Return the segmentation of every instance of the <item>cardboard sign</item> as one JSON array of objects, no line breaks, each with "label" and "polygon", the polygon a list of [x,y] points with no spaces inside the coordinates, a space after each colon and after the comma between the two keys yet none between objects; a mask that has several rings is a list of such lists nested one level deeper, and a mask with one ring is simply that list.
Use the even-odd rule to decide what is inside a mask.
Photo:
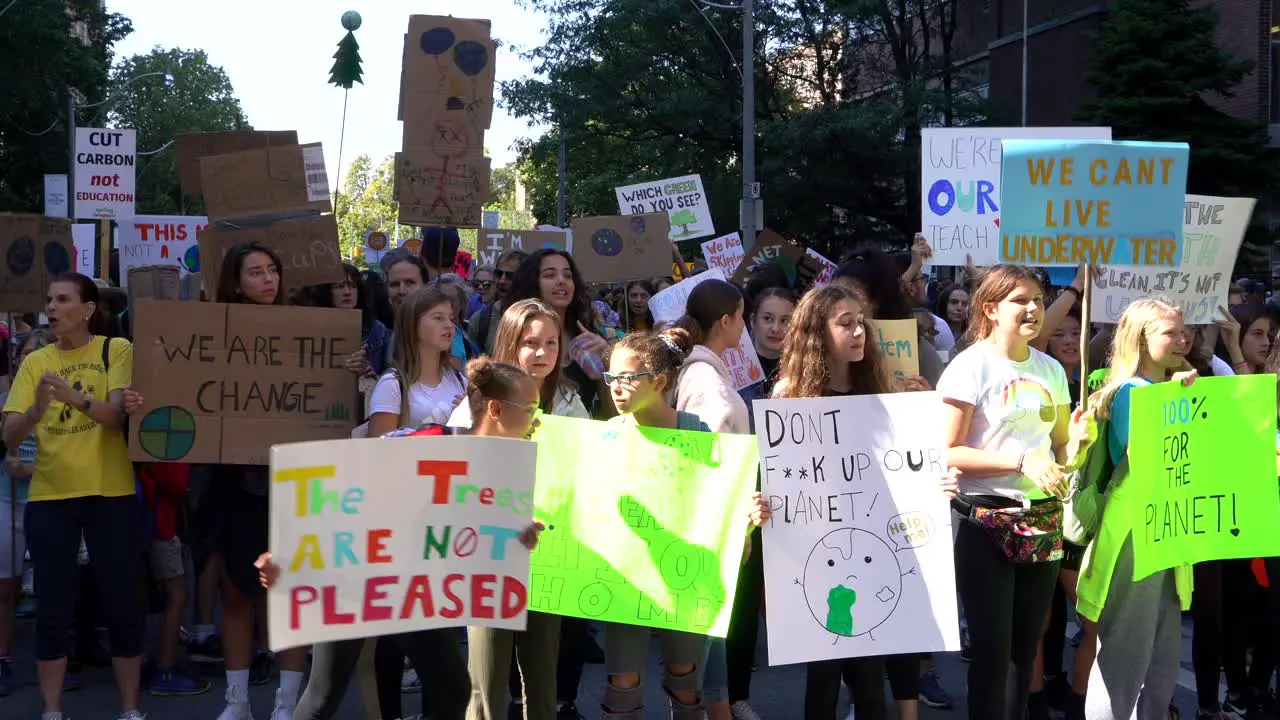
[{"label": "cardboard sign", "polygon": [[161,300],[176,301],[181,300],[180,273],[178,267],[171,265],[132,266],[127,273],[127,287],[130,307],[136,307],[140,300]]},{"label": "cardboard sign", "polygon": [[478,231],[476,266],[496,266],[503,253],[515,249],[530,253],[540,249],[548,248],[569,251],[569,234],[561,231],[515,230],[483,230]]},{"label": "cardboard sign", "polygon": [[1222,559],[1242,559],[1280,556],[1280,500],[1276,480],[1276,377],[1273,373],[1199,379],[1188,388],[1172,381],[1130,389],[1129,476],[1110,499],[1105,512],[1129,513],[1115,521],[1132,529],[1135,582],[1166,568]]},{"label": "cardboard sign", "polygon": [[135,212],[136,170],[136,131],[132,129],[78,128],[75,132],[75,195],[72,209],[75,219],[123,220],[132,217]]},{"label": "cardboard sign", "polygon": [[203,272],[206,294],[213,296],[223,259],[230,249],[241,242],[257,241],[274,250],[280,257],[282,282],[285,289],[342,282],[345,277],[337,237],[337,227],[334,215],[315,215],[236,229],[214,225],[199,231],[198,236],[201,267],[208,269]]},{"label": "cardboard sign", "polygon": [[966,127],[962,128],[925,128],[921,130],[921,190],[922,226],[934,253],[929,263],[936,265],[964,266],[968,254],[979,267],[998,264],[998,242],[1000,228],[1002,141],[1020,139],[1111,141],[1111,128],[1073,127],[1047,128],[1000,128]]},{"label": "cardboard sign", "polygon": [[42,312],[47,306],[47,293],[50,282],[59,274],[73,270],[74,250],[71,224],[67,219],[50,218],[37,214],[0,213],[0,279],[0,312]]},{"label": "cardboard sign", "polygon": [[917,321],[913,318],[901,320],[868,320],[867,324],[871,332],[871,339],[877,343],[878,350],[886,365],[896,377],[919,376],[919,341]]},{"label": "cardboard sign", "polygon": [[399,204],[399,223],[404,225],[478,228],[482,218],[483,206],[488,200],[490,188],[490,160],[481,156],[470,156],[441,160],[434,150],[418,148],[396,154],[396,173],[395,196]]},{"label": "cardboard sign", "polygon": [[271,451],[270,546],[283,573],[267,596],[269,634],[272,650],[334,641],[432,629],[469,626],[524,630],[531,554],[517,539],[533,519],[535,445],[531,442],[487,437],[425,437],[421,438],[341,440],[277,445]]},{"label": "cardboard sign", "polygon": [[418,118],[417,112],[447,111],[467,115],[473,128],[490,128],[494,103],[496,45],[492,39],[490,21],[437,16],[412,15],[405,39],[402,69],[400,118],[408,124]]},{"label": "cardboard sign", "polygon": [[[537,442],[536,517],[547,525],[532,558],[529,609],[565,616],[676,630],[719,637],[727,634],[741,564],[746,515],[758,468],[758,452],[752,436],[671,430],[544,415],[534,438]],[[600,483],[601,473],[607,470],[611,479]]]},{"label": "cardboard sign", "polygon": [[670,222],[666,213],[625,216],[608,216],[579,218],[572,221],[571,230],[575,240],[572,254],[584,281],[598,283],[623,282],[667,275],[672,259],[672,247],[669,240]]},{"label": "cardboard sign", "polygon": [[154,301],[142,301],[132,308],[134,335],[134,388],[146,399],[143,411],[131,416],[130,455],[134,461],[266,465],[272,444],[348,437],[358,414],[356,376],[344,368],[344,360],[361,346],[361,323],[358,311],[321,308]]},{"label": "cardboard sign", "polygon": [[200,158],[203,192],[208,218],[212,221],[294,213],[327,212],[331,207],[326,193],[322,201],[315,189],[315,179],[310,177],[306,165],[315,163],[314,152],[304,153],[304,148],[319,147],[315,145],[275,146]]},{"label": "cardboard sign", "polygon": [[761,464],[761,491],[772,509],[772,519],[762,530],[768,652],[771,666],[843,658],[959,650],[960,645],[950,504],[939,488],[939,479],[946,471],[946,451],[937,392],[916,392],[832,398],[756,400],[753,405]]},{"label": "cardboard sign", "polygon": [[1115,324],[1132,300],[1142,297],[1161,296],[1171,299],[1183,309],[1186,325],[1211,324],[1221,317],[1219,308],[1227,305],[1231,278],[1239,248],[1249,224],[1256,201],[1250,198],[1233,198],[1187,195],[1184,202],[1183,223],[1183,247],[1177,268],[1123,266],[1107,267],[1095,278],[1090,313],[1092,322]]},{"label": "cardboard sign", "polygon": [[700,176],[696,174],[615,188],[620,214],[625,215],[666,212],[670,218],[671,232],[669,238],[672,242],[699,238],[714,235],[715,231],[707,197]]},{"label": "cardboard sign", "polygon": [[1189,147],[1184,143],[1112,142],[1075,142],[1032,140],[1006,140],[1003,147],[1002,194],[1005,209],[1002,218],[999,253],[999,262],[1035,266],[1094,264],[1099,265],[1158,266],[1166,270],[1176,266],[1182,257],[1182,229]]},{"label": "cardboard sign", "polygon": [[208,224],[207,218],[202,216],[160,216],[140,215],[119,225],[119,257],[121,276],[127,286],[129,274],[133,268],[158,264],[171,265],[178,268],[181,276],[199,272],[201,267],[201,260],[197,239],[198,232],[204,229]]},{"label": "cardboard sign", "polygon": [[274,146],[299,145],[297,131],[266,131],[238,130],[235,131],[183,133],[174,136],[180,183],[183,194],[188,197],[196,197],[202,194],[201,169],[200,158]]},{"label": "cardboard sign", "polygon": [[704,242],[701,245],[703,256],[708,269],[722,269],[727,276],[731,276],[742,262],[744,255],[741,239],[739,233],[734,232],[727,235]]},{"label": "cardboard sign", "polygon": [[757,267],[771,263],[779,265],[785,273],[789,282],[794,284],[799,277],[817,278],[823,270],[816,260],[807,256],[803,249],[791,243],[774,231],[766,229],[761,231],[757,243],[745,257],[732,276],[732,281],[741,286]]}]

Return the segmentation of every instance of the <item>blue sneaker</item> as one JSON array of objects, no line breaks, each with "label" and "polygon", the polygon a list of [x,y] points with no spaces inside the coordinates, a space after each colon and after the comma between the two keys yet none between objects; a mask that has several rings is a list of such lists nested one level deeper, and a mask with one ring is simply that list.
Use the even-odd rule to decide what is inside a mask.
[{"label": "blue sneaker", "polygon": [[154,696],[191,696],[206,693],[212,685],[208,679],[197,677],[178,669],[165,671],[156,670],[152,675],[151,680],[150,694]]}]

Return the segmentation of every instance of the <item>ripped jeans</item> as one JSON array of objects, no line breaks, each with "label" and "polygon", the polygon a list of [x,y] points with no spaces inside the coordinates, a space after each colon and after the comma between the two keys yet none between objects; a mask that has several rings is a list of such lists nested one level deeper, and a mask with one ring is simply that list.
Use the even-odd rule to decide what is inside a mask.
[{"label": "ripped jeans", "polygon": [[[655,632],[661,645],[661,658],[666,665],[662,684],[671,707],[670,717],[674,720],[702,720],[707,716],[701,692],[701,674],[699,666],[706,655],[709,637],[702,635],[608,622],[605,626],[605,663],[608,676],[635,673],[641,682],[634,688],[621,690],[608,681],[603,702],[605,719],[642,720],[646,715],[644,711],[644,673],[648,658],[649,639]],[[676,700],[676,693],[689,693],[696,695],[696,702],[690,706]],[[687,674],[673,675],[668,666],[686,666],[692,668]]]}]

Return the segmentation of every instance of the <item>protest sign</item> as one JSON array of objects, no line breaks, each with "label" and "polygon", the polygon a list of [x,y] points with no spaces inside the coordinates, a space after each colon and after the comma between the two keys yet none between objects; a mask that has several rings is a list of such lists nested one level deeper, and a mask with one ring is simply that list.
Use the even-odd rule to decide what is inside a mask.
[{"label": "protest sign", "polygon": [[[673,324],[685,313],[689,295],[698,284],[710,279],[726,280],[724,269],[714,268],[681,281],[653,295],[649,300],[649,308],[655,323]],[[751,337],[745,327],[738,344],[725,351],[721,357],[734,380],[735,389],[740,390],[765,380],[764,370]]]},{"label": "protest sign", "polygon": [[357,411],[356,376],[345,369],[344,360],[361,346],[361,323],[357,310],[238,304],[142,301],[132,308],[135,350],[133,387],[145,398],[146,407],[131,418],[130,455],[134,461],[265,465],[272,444],[349,437]]},{"label": "protest sign", "polygon": [[524,630],[531,554],[517,539],[533,518],[535,444],[525,441],[479,437],[427,437],[423,438],[341,440],[277,445],[271,450],[270,546],[282,577],[267,593],[270,646],[275,651],[317,643],[440,628],[468,626]]},{"label": "protest sign", "polygon": [[200,272],[201,258],[197,240],[198,233],[208,225],[207,217],[199,216],[160,216],[140,215],[120,224],[119,253],[122,283],[127,287],[129,272],[132,268],[151,265],[172,265],[178,268],[182,276]]},{"label": "protest sign", "polygon": [[868,320],[867,325],[873,340],[876,344],[886,365],[897,378],[919,375],[919,339],[917,321],[913,318],[902,320]]},{"label": "protest sign", "polygon": [[615,188],[620,214],[625,216],[639,214],[666,212],[670,220],[670,233],[669,238],[672,242],[699,238],[714,235],[715,231],[708,201],[700,176],[696,174]]},{"label": "protest sign", "polygon": [[1201,378],[1188,388],[1171,381],[1130,390],[1129,477],[1118,487],[1106,510],[1124,513],[1120,500],[1128,505],[1128,518],[1119,518],[1133,527],[1134,582],[1164,569],[1213,560],[1280,556],[1280,497],[1276,477],[1276,375],[1269,374]]},{"label": "protest sign", "polygon": [[95,268],[96,252],[97,248],[96,237],[97,223],[76,223],[71,226],[73,241],[73,270],[89,277],[97,275]]},{"label": "protest sign", "polygon": [[921,130],[921,200],[923,233],[933,249],[931,264],[964,266],[968,254],[979,267],[999,263],[998,242],[1000,227],[1002,141],[1020,139],[1111,141],[1111,128],[1070,127],[1058,128],[965,128],[925,128]]},{"label": "protest sign", "polygon": [[1006,140],[1003,145],[1001,197],[1005,208],[1001,216],[999,262],[1036,266],[1092,264],[1097,265],[1141,265],[1173,268],[1182,256],[1182,228],[1189,150],[1185,143],[1105,142],[1072,142],[1033,140]]},{"label": "protest sign", "polygon": [[495,210],[484,210],[482,217],[482,227],[486,229],[498,229],[501,224],[501,211]]},{"label": "protest sign", "polygon": [[298,145],[299,141],[296,131],[270,131],[236,130],[232,131],[180,133],[174,137],[180,183],[183,195],[189,197],[197,197],[202,194],[201,171],[200,159],[204,157],[264,148],[269,146]]},{"label": "protest sign", "polygon": [[726,275],[731,277],[742,261],[744,253],[739,233],[735,232],[701,243],[702,252],[708,269],[722,269]]},{"label": "protest sign", "polygon": [[395,155],[396,176],[395,196],[399,206],[399,223],[405,225],[479,228],[484,204],[488,199],[490,184],[490,159],[471,153],[452,156],[440,156],[435,149],[411,148]]},{"label": "protest sign", "polygon": [[0,213],[0,256],[5,259],[0,265],[0,312],[43,312],[47,305],[47,290],[52,279],[61,273],[73,270],[74,248],[71,222],[65,219],[47,217],[37,214]]},{"label": "protest sign", "polygon": [[640,215],[575,218],[570,225],[574,240],[572,254],[584,281],[597,283],[623,282],[662,276],[669,272],[673,249],[668,237],[670,223],[666,213]]},{"label": "protest sign", "polygon": [[444,16],[412,15],[409,20],[402,61],[401,100],[398,118],[408,124],[421,118],[420,113],[446,112],[463,115],[474,128],[483,129],[490,127],[494,103],[496,46],[491,37],[491,22],[486,19],[468,19]]},{"label": "protest sign", "polygon": [[191,298],[182,296],[182,292],[179,267],[171,265],[146,265],[131,267],[125,280],[127,287],[130,307],[136,307],[140,300],[182,300]]},{"label": "protest sign", "polygon": [[206,294],[212,296],[215,291],[223,259],[235,245],[250,241],[259,242],[275,251],[281,260],[281,282],[286,290],[306,286],[341,282],[345,279],[337,236],[335,215],[313,215],[263,224],[248,225],[238,228],[227,226],[212,225],[198,231],[199,254]]},{"label": "protest sign", "polygon": [[[724,637],[727,633],[743,550],[751,493],[754,488],[758,456],[753,437],[637,427],[633,422],[603,422],[545,415],[534,437],[540,446],[537,454],[536,517],[547,526],[533,555],[528,609],[554,614]],[[610,480],[601,483],[601,471],[607,468]]]},{"label": "protest sign", "polygon": [[799,281],[801,285],[813,282],[822,272],[822,267],[819,261],[805,253],[803,249],[791,243],[773,231],[766,229],[760,232],[757,244],[745,255],[743,260],[732,275],[732,281],[741,286],[757,268],[771,263],[779,266],[785,274],[788,282],[794,285]]},{"label": "protest sign", "polygon": [[805,252],[810,257],[817,261],[822,267],[821,271],[814,280],[813,285],[814,288],[822,287],[831,282],[838,267],[831,261],[816,251],[811,248],[807,248]]},{"label": "protest sign", "polygon": [[946,471],[945,446],[936,392],[917,392],[886,395],[754,401],[754,408],[761,461],[762,490],[772,509],[772,520],[762,529],[769,664],[778,665],[843,658],[959,650],[959,640],[949,501],[940,490],[940,478]]},{"label": "protest sign", "polygon": [[75,183],[74,219],[93,219],[122,220],[134,216],[136,177],[135,173],[136,153],[136,131],[132,129],[79,128],[75,128],[75,160],[74,169]]},{"label": "protest sign", "polygon": [[60,218],[69,218],[68,182],[68,174],[44,174],[44,214],[49,217]]},{"label": "protest sign", "polygon": [[1189,325],[1210,324],[1220,317],[1219,308],[1226,306],[1235,261],[1256,201],[1250,198],[1233,198],[1187,195],[1184,202],[1182,251],[1174,268],[1156,267],[1107,266],[1095,279],[1090,313],[1092,322],[1115,324],[1132,300],[1143,297],[1162,296],[1176,302],[1184,310],[1184,322]]},{"label": "protest sign", "polygon": [[318,144],[271,146],[200,158],[202,190],[208,218],[215,222],[219,220],[328,212],[330,208],[327,177],[323,168],[322,147]]},{"label": "protest sign", "polygon": [[477,266],[496,266],[504,253],[510,250],[522,250],[527,253],[546,248],[568,251],[569,237],[567,232],[559,231],[483,229],[478,231],[477,240]]}]

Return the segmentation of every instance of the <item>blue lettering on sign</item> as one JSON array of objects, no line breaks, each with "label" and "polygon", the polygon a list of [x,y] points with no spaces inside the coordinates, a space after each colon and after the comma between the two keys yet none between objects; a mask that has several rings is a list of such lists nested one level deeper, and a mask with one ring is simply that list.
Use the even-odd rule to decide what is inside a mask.
[{"label": "blue lettering on sign", "polygon": [[972,212],[976,205],[976,210],[979,215],[999,212],[994,196],[995,190],[993,183],[987,180],[954,182],[944,179],[939,179],[932,184],[928,196],[928,206],[935,216],[944,216],[954,208],[958,208],[964,212]]}]

